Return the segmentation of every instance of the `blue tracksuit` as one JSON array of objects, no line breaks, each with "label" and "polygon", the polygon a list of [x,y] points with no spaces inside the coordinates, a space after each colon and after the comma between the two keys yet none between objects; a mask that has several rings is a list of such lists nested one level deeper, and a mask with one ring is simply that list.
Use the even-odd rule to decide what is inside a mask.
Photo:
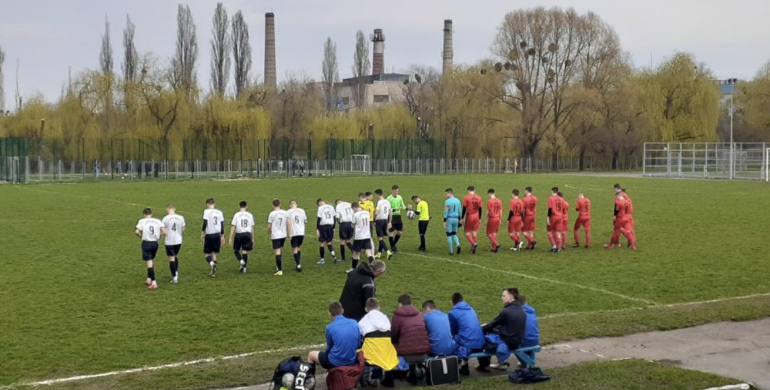
[{"label": "blue tracksuit", "polygon": [[451,332],[451,328],[448,315],[438,310],[434,310],[429,313],[424,315],[425,324],[428,332],[432,355],[450,355],[454,353],[455,349],[455,343]]},{"label": "blue tracksuit", "polygon": [[522,308],[525,312],[527,316],[526,321],[526,326],[521,347],[530,347],[535,346],[539,344],[539,328],[538,324],[537,315],[535,309],[527,304],[523,304]]},{"label": "blue tracksuit", "polygon": [[485,339],[476,312],[470,305],[463,301],[456,304],[448,314],[450,324],[451,332],[455,340],[456,348],[456,355],[461,358],[466,358],[472,349],[480,349],[484,347],[485,343]]}]

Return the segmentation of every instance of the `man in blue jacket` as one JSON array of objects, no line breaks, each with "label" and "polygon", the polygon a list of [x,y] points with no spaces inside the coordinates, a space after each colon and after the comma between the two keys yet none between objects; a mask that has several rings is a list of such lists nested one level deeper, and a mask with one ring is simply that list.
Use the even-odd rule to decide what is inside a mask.
[{"label": "man in blue jacket", "polygon": [[343,317],[343,306],[338,302],[332,302],[329,306],[329,313],[333,320],[326,328],[326,341],[327,347],[326,351],[313,351],[308,354],[308,363],[313,364],[319,364],[326,370],[337,367],[351,366],[355,364],[357,360],[357,351],[359,343],[359,332],[358,323],[354,320]]},{"label": "man in blue jacket", "polygon": [[517,301],[521,303],[522,308],[526,314],[526,325],[521,346],[522,348],[531,347],[539,345],[539,328],[537,316],[535,309],[528,304],[525,295],[518,295]]},{"label": "man in blue jacket", "polygon": [[451,326],[447,315],[436,308],[434,301],[428,300],[423,303],[422,306],[424,313],[424,318],[429,337],[431,349],[430,353],[432,356],[441,355],[450,355],[454,353],[455,349],[455,343],[451,331]]},{"label": "man in blue jacket", "polygon": [[[452,295],[452,301],[454,306],[448,315],[450,324],[451,332],[455,340],[456,348],[454,354],[463,360],[460,369],[460,373],[464,375],[469,375],[468,356],[473,353],[483,351],[485,343],[484,335],[475,311],[469,304],[465,302],[462,294],[458,292]],[[479,358],[479,370],[486,370],[490,362],[489,358]]]}]

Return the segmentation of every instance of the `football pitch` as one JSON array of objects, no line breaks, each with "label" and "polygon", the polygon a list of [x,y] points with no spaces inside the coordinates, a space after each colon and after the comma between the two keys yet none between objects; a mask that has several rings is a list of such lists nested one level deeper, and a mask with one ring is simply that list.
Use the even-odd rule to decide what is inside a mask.
[{"label": "football pitch", "polygon": [[[284,277],[273,277],[274,259],[265,227],[271,199],[297,200],[309,217],[307,234],[313,234],[317,198],[355,200],[358,193],[398,184],[406,201],[416,193],[429,203],[433,220],[428,230],[427,253],[418,252],[417,221],[405,221],[405,232],[397,254],[388,264],[387,273],[377,280],[377,293],[387,314],[394,312],[398,295],[409,292],[417,303],[432,298],[444,312],[450,309],[451,293],[461,291],[485,323],[500,310],[500,289],[516,285],[537,310],[541,320],[542,343],[594,336],[618,335],[657,329],[668,329],[715,321],[751,319],[770,315],[770,265],[766,251],[769,231],[770,187],[766,183],[602,177],[575,175],[451,175],[437,176],[272,179],[268,180],[55,184],[0,187],[0,330],[0,386],[22,387],[35,381],[163,365],[237,354],[250,355],[191,365],[60,385],[69,388],[208,388],[266,381],[278,360],[324,342],[327,303],[338,299],[349,264],[317,266],[318,254],[316,238],[308,236],[303,247],[303,273],[295,273],[288,247],[284,255]],[[538,199],[538,249],[514,254],[502,227],[500,253],[490,253],[481,226],[478,255],[470,255],[467,241],[462,236],[463,254],[448,257],[441,218],[444,188],[453,187],[459,196],[472,183],[486,201],[486,188],[494,187],[506,206],[511,189],[533,186]],[[250,255],[249,273],[241,275],[231,250],[223,246],[216,279],[209,278],[199,239],[202,211],[207,197],[214,197],[229,223],[239,201],[247,200],[257,222],[255,251]],[[173,202],[188,224],[180,257],[180,283],[173,286],[162,248],[155,265],[159,289],[150,292],[143,283],[146,275],[134,227],[144,207],[152,207],[156,217],[163,218],[165,205]],[[592,201],[592,247],[548,253],[545,232],[546,201],[551,187],[558,185],[571,205],[569,246],[577,192],[584,192]],[[613,183],[620,182],[633,199],[639,251],[602,249],[612,231]]]}]

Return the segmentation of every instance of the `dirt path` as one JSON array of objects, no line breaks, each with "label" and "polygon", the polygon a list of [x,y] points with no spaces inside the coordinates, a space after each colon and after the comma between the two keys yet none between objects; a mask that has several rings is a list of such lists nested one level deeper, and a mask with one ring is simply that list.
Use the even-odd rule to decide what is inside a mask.
[{"label": "dirt path", "polygon": [[[686,368],[713,373],[751,383],[760,389],[770,390],[770,318],[761,320],[742,322],[721,322],[690,328],[669,331],[644,333],[612,338],[594,338],[547,346],[538,356],[538,364],[545,369],[595,361],[632,358],[653,360]],[[267,384],[240,388],[236,390],[267,390]],[[317,386],[316,390],[324,390],[326,386]],[[323,383],[323,378],[319,378],[319,383]]]}]

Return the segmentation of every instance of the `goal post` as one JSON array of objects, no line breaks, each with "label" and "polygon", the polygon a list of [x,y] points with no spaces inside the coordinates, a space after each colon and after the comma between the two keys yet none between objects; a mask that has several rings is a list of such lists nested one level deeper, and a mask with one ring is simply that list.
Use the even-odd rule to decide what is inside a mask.
[{"label": "goal post", "polygon": [[765,175],[764,179],[766,182],[770,182],[770,148],[766,148],[766,150],[764,160],[764,175]]},{"label": "goal post", "polygon": [[351,160],[350,169],[350,173],[355,174],[371,174],[372,172],[371,159],[369,155],[361,154],[355,154],[350,156]]}]

